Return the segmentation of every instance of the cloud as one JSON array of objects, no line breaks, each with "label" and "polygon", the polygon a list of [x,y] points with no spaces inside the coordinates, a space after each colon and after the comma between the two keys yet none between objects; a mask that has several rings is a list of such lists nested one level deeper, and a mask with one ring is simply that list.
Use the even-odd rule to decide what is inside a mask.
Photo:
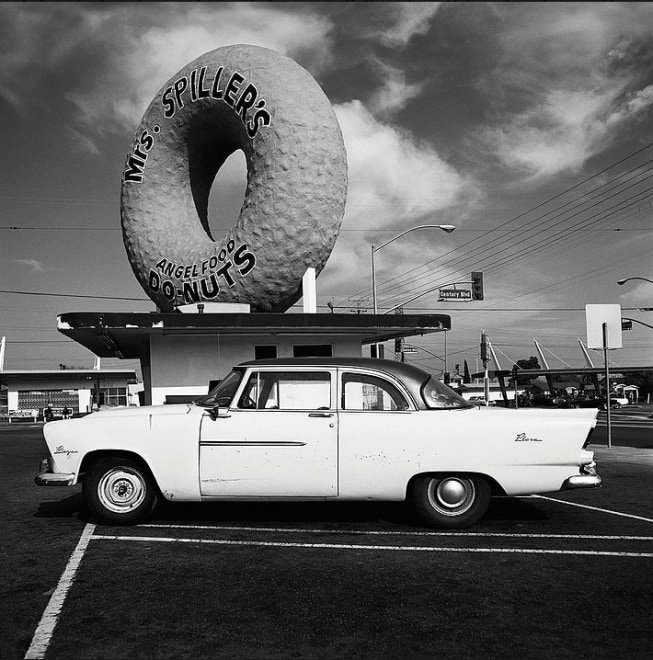
[{"label": "cloud", "polygon": [[11,3],[0,8],[0,44],[0,94],[19,111],[25,112],[43,90],[50,72],[58,68],[57,81],[74,110],[73,119],[78,130],[94,129],[102,135],[135,129],[149,103],[162,84],[187,63],[209,50],[235,43],[249,43],[275,49],[301,61],[315,73],[330,62],[329,35],[332,23],[304,7],[302,11],[259,3],[162,3],[158,4],[120,3],[108,5],[88,3],[40,3],[36,5]]},{"label": "cloud", "polygon": [[638,118],[651,107],[653,99],[650,80],[653,60],[649,43],[653,12],[646,4],[581,3],[557,4],[555,13],[543,3],[523,3],[516,8],[496,6],[502,24],[497,36],[500,53],[496,68],[476,84],[494,109],[495,122],[478,130],[477,136],[483,145],[507,167],[524,173],[532,180],[579,169],[588,159],[606,148],[631,121]]},{"label": "cloud", "polygon": [[405,107],[413,99],[419,96],[423,88],[422,83],[409,83],[403,70],[383,62],[375,57],[371,62],[382,84],[371,96],[368,100],[367,106],[377,116],[381,118],[389,118]]},{"label": "cloud", "polygon": [[389,24],[374,31],[368,31],[368,36],[374,36],[384,45],[390,47],[405,47],[415,35],[425,35],[430,28],[431,21],[437,12],[441,3],[437,2],[394,2],[385,5],[384,19]]},{"label": "cloud", "polygon": [[21,265],[26,266],[30,269],[30,273],[32,274],[45,272],[44,268],[40,262],[34,259],[13,259],[12,262]]},{"label": "cloud", "polygon": [[[384,240],[393,234],[379,234],[377,230],[391,230],[398,233],[407,228],[421,224],[446,224],[455,212],[455,206],[471,196],[473,188],[471,183],[443,160],[431,146],[417,142],[413,136],[397,127],[378,121],[360,101],[352,101],[335,108],[343,134],[347,151],[349,183],[347,205],[341,233],[320,282],[321,290],[341,291],[344,284],[351,290],[351,283],[359,280],[368,283],[370,246],[382,236]],[[425,262],[436,254],[440,241],[428,239],[423,236],[416,244],[410,241],[388,250],[384,260],[388,268],[394,259],[419,263],[421,257]]]},{"label": "cloud", "polygon": [[445,162],[430,145],[417,142],[412,135],[397,127],[379,122],[359,100],[337,106],[335,110],[343,133],[348,156],[349,186],[347,215],[358,228],[370,228],[401,227],[403,222],[426,217],[435,212],[453,205],[461,195],[466,183],[456,170]]}]

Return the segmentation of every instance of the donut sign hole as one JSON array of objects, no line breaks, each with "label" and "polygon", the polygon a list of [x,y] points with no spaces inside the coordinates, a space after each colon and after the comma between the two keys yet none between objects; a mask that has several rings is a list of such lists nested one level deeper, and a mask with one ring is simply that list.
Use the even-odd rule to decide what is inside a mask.
[{"label": "donut sign hole", "polygon": [[247,164],[243,150],[238,150],[229,156],[218,172],[212,184],[209,196],[208,213],[209,237],[215,240],[224,236],[234,225],[239,216],[244,201],[247,182]]}]

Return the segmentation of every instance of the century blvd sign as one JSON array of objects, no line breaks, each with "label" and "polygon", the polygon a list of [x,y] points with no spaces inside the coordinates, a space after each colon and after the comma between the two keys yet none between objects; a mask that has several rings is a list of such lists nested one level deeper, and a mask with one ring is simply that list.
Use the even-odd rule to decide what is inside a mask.
[{"label": "century blvd sign", "polygon": [[472,294],[471,290],[445,289],[439,289],[439,301],[452,300],[472,300]]}]

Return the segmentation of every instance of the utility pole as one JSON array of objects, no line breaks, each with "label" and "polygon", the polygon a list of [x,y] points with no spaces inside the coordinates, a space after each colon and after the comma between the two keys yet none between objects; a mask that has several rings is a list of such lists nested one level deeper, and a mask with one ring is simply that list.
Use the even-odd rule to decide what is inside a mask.
[{"label": "utility pole", "polygon": [[485,405],[488,406],[489,404],[489,379],[488,366],[489,358],[488,360],[487,337],[485,331],[482,331],[481,335],[480,352],[481,359],[483,363],[484,375],[484,391]]}]

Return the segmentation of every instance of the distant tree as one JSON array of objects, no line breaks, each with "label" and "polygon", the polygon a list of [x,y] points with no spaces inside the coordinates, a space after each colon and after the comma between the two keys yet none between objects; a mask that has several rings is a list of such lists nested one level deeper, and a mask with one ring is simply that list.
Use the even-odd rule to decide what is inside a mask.
[{"label": "distant tree", "polygon": [[[533,356],[527,359],[521,359],[517,361],[515,365],[518,369],[539,369],[540,367],[539,362],[537,357]],[[517,380],[517,385],[530,385],[532,378],[520,378],[518,375]]]},{"label": "distant tree", "polygon": [[540,365],[537,356],[532,356],[527,359],[521,359],[516,362],[516,366],[522,369],[540,369]]},{"label": "distant tree", "polygon": [[639,395],[640,399],[645,399],[648,395],[653,393],[653,373],[649,372],[632,372],[627,375],[627,383],[639,387]]}]

